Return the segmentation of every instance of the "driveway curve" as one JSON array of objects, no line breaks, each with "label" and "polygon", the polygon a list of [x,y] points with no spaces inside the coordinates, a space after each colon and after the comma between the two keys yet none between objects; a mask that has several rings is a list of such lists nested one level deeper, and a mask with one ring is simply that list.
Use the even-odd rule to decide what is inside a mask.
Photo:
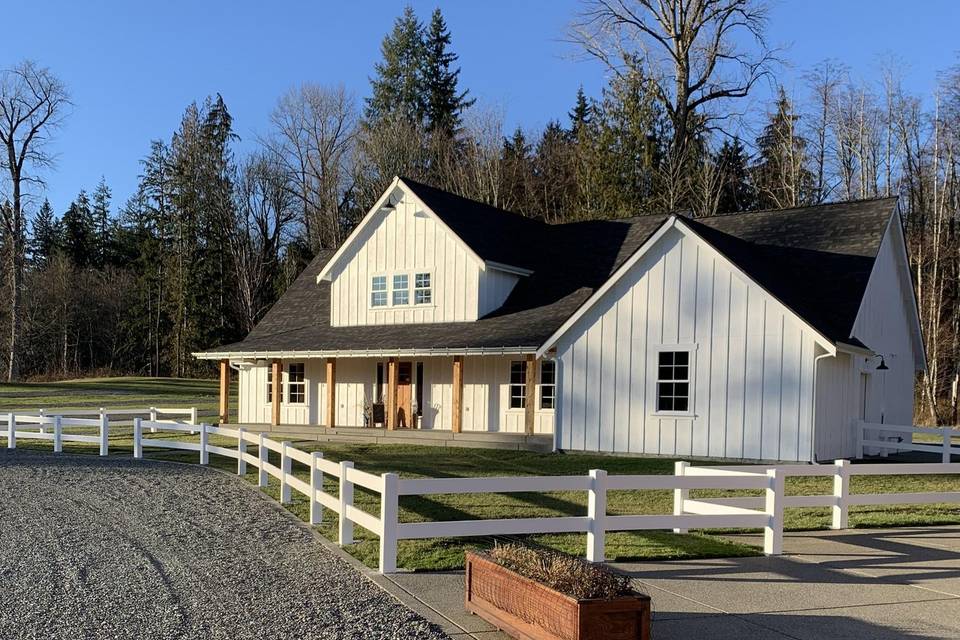
[{"label": "driveway curve", "polygon": [[444,634],[409,610],[315,540],[311,533],[257,495],[256,490],[242,481],[205,468],[146,461],[4,450],[0,452],[0,638],[51,639],[162,638],[166,639],[447,638]]}]

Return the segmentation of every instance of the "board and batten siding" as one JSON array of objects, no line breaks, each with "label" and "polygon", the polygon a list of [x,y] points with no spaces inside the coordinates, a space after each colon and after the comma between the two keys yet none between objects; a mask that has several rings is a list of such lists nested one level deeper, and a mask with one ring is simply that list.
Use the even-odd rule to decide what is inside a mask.
[{"label": "board and batten siding", "polygon": [[[501,306],[517,281],[517,276],[484,266],[447,228],[422,209],[411,195],[405,192],[392,211],[376,211],[351,244],[349,252],[340,258],[331,273],[331,322],[333,326],[427,323],[471,321]],[[432,304],[414,304],[413,286],[415,273],[431,273]],[[392,307],[392,279],[394,274],[409,274],[410,304]],[[388,307],[370,307],[371,278],[381,274],[387,277]]]},{"label": "board and batten siding", "polygon": [[[697,237],[673,227],[559,339],[556,349],[560,367],[559,383],[558,442],[560,449],[650,454],[776,460],[808,460],[812,454],[813,353],[816,343],[813,333],[771,297]],[[657,349],[691,348],[691,415],[675,416],[656,413]]]},{"label": "board and batten siding", "polygon": [[[524,431],[524,409],[509,409],[510,364],[512,360],[523,360],[523,356],[469,356],[464,361],[464,408],[462,430],[467,431],[511,432],[520,433]],[[284,360],[283,394],[281,402],[281,423],[293,425],[322,425],[326,415],[325,359]],[[376,399],[376,366],[381,361],[386,376],[386,361],[373,358],[338,358],[336,372],[336,427],[364,427],[364,409]],[[416,362],[423,362],[423,380],[421,429],[450,429],[452,424],[452,356],[412,359],[414,378]],[[267,373],[270,365],[247,367],[239,372],[239,423],[269,424],[271,419],[271,404],[267,402]],[[286,402],[286,366],[291,362],[304,362],[307,385],[307,402],[291,405]],[[553,432],[554,410],[539,409],[540,389],[538,384],[536,397],[538,405],[535,411],[535,433],[549,434]],[[415,382],[410,393],[416,398]]]}]

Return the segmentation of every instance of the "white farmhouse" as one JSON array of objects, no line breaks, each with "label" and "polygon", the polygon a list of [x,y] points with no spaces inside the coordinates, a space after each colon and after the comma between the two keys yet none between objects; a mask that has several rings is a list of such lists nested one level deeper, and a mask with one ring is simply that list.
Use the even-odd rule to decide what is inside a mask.
[{"label": "white farmhouse", "polygon": [[338,250],[319,254],[244,341],[195,355],[221,361],[221,421],[227,421],[227,390],[231,368],[239,372],[239,423],[250,427],[329,439],[400,441],[406,436],[433,443],[550,448],[568,450],[785,461],[827,460],[855,455],[857,420],[912,424],[914,376],[926,361],[900,219],[892,198],[691,219],[673,214],[552,225],[484,205],[404,178],[397,178]]}]

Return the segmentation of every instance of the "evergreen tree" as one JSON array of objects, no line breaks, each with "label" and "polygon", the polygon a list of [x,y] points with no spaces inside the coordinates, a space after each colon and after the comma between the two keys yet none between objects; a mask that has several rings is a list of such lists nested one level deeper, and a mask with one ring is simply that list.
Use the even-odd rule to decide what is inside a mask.
[{"label": "evergreen tree", "polygon": [[371,79],[371,95],[366,101],[365,118],[369,126],[387,116],[398,113],[411,122],[419,124],[423,122],[426,109],[423,87],[423,76],[425,45],[423,27],[417,18],[412,7],[408,5],[395,22],[392,32],[385,37],[381,45],[382,61],[375,64],[375,77]]},{"label": "evergreen tree", "polygon": [[424,109],[427,132],[438,133],[446,137],[453,137],[458,131],[461,125],[463,111],[473,105],[476,100],[467,98],[468,90],[459,91],[458,84],[460,68],[452,68],[459,56],[449,50],[452,38],[438,7],[433,13],[423,46],[423,90],[426,94]]},{"label": "evergreen tree", "polygon": [[575,105],[568,115],[570,122],[570,132],[573,137],[577,138],[586,126],[590,125],[592,121],[592,108],[586,97],[582,85],[578,88]]},{"label": "evergreen tree", "polygon": [[502,154],[502,193],[504,208],[520,213],[529,214],[534,213],[535,209],[530,201],[530,183],[532,175],[532,171],[530,154],[531,148],[522,129],[518,127],[511,138],[505,138]]},{"label": "evergreen tree", "polygon": [[81,191],[62,217],[64,253],[76,268],[82,269],[94,264],[96,260],[96,236],[95,225],[90,200],[85,190]]},{"label": "evergreen tree", "polygon": [[102,176],[93,193],[92,204],[92,210],[95,238],[95,266],[101,267],[111,261],[111,246],[112,242],[111,233],[110,210],[112,193]]},{"label": "evergreen tree", "polygon": [[799,133],[798,123],[800,116],[796,114],[791,102],[781,86],[774,110],[756,142],[758,159],[753,168],[754,184],[756,185],[760,208],[783,208],[801,206],[815,201],[815,180],[809,167],[808,142]]},{"label": "evergreen tree", "polygon": [[60,245],[61,239],[61,230],[59,221],[55,217],[52,207],[46,198],[32,223],[32,230],[29,247],[30,253],[30,260],[33,266],[39,269],[44,268]]},{"label": "evergreen tree", "polygon": [[744,147],[737,136],[731,141],[726,139],[714,159],[717,169],[720,173],[721,187],[718,203],[718,213],[728,213],[749,210],[756,206],[756,194],[750,182],[750,175],[747,156]]}]

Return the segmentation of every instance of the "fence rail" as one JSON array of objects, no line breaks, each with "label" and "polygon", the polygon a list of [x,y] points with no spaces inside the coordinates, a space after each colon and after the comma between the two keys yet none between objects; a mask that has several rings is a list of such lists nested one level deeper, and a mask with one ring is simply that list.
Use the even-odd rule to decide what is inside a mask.
[{"label": "fence rail", "polygon": [[[960,455],[960,447],[953,442],[953,436],[960,436],[960,432],[948,426],[942,427],[926,427],[911,425],[896,425],[859,421],[857,428],[857,448],[858,458],[863,458],[868,451],[875,451],[885,458],[889,452],[922,452],[940,454],[942,463],[950,463],[953,455]],[[937,437],[934,441],[927,443],[914,441],[914,434],[923,434]]]},{"label": "fence rail", "polygon": [[[849,508],[855,505],[960,503],[960,492],[851,494],[849,478],[859,475],[960,475],[960,464],[851,464],[843,459],[835,464],[696,466],[677,461],[673,475],[609,475],[603,470],[592,470],[588,475],[401,479],[395,473],[373,474],[355,468],[351,461],[331,462],[322,453],[299,450],[289,442],[273,440],[258,432],[164,419],[147,420],[142,417],[173,413],[167,408],[132,412],[134,459],[143,459],[145,448],[186,450],[197,453],[200,465],[208,465],[210,453],[236,460],[236,472],[243,476],[251,467],[257,471],[258,485],[265,488],[271,476],[280,483],[280,503],[290,503],[294,490],[310,500],[309,523],[321,524],[324,508],[338,514],[338,540],[341,545],[352,544],[355,524],[379,537],[380,551],[379,570],[383,573],[395,572],[398,541],[429,538],[564,533],[586,534],[588,561],[604,561],[606,532],[671,529],[679,534],[692,529],[763,529],[765,554],[781,554],[785,508],[830,507],[833,529],[847,528]],[[566,516],[426,522],[400,522],[399,497],[453,494],[521,493],[587,492],[587,513],[583,516]],[[96,419],[19,413],[7,415],[7,447],[13,449],[22,438],[52,440],[58,453],[64,442],[100,443],[100,455],[108,455],[110,416],[118,413],[102,410]],[[673,491],[673,514],[609,515],[607,507],[608,491],[663,490]],[[832,477],[832,492],[824,495],[786,496],[786,477]],[[354,493],[357,486],[378,495],[381,509],[376,516],[354,505]],[[690,497],[691,489],[726,491],[757,491],[759,496]],[[176,440],[152,435],[161,432],[200,435],[197,441]],[[64,427],[99,427],[97,436],[65,432]],[[236,441],[234,447],[210,444],[210,435]],[[337,495],[324,490],[324,477],[337,479]],[[309,480],[294,475],[295,464],[309,470]],[[51,426],[52,432],[38,431]]]}]

